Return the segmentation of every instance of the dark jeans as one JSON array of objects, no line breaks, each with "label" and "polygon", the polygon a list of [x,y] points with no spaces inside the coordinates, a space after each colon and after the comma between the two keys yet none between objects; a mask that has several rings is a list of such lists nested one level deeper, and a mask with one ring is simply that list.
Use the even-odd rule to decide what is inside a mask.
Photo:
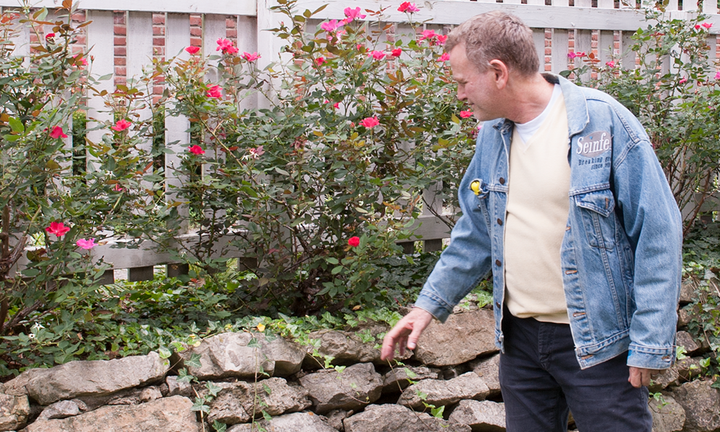
[{"label": "dark jeans", "polygon": [[633,388],[628,381],[629,371],[625,354],[584,370],[580,369],[574,354],[574,346],[569,325],[540,322],[532,318],[522,319],[513,316],[505,309],[503,321],[505,352],[500,358],[500,381],[503,399],[505,403],[507,432],[567,432],[568,412],[571,411],[580,432],[650,432],[652,428],[652,417],[648,408],[648,388]]}]

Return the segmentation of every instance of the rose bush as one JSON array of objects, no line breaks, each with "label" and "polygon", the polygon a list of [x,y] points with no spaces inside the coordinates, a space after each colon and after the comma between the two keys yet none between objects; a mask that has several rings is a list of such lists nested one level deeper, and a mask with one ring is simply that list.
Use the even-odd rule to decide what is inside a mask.
[{"label": "rose bush", "polygon": [[[410,239],[412,224],[424,206],[423,191],[435,183],[444,186],[438,198],[447,209],[454,205],[451,191],[458,182],[472,152],[475,122],[462,113],[462,105],[456,101],[449,68],[442,46],[446,37],[429,30],[394,36],[393,27],[363,19],[368,16],[379,17],[381,13],[346,7],[344,20],[315,21],[310,10],[297,15],[292,1],[281,1],[275,12],[286,14],[288,23],[273,31],[287,43],[283,48],[287,61],[259,71],[256,53],[240,53],[227,39],[218,40],[219,56],[173,60],[159,65],[156,74],[162,74],[168,86],[167,96],[178,100],[165,115],[190,117],[194,140],[180,166],[182,185],[170,191],[190,208],[188,225],[197,229],[204,239],[195,249],[183,251],[184,259],[211,272],[225,262],[214,258],[222,238],[231,238],[229,245],[243,251],[257,263],[254,277],[231,298],[240,306],[252,310],[267,308],[304,314],[331,305],[335,308],[390,300],[388,290],[373,290],[385,259],[400,252],[397,242]],[[243,101],[253,93],[263,93],[272,103],[268,109],[242,109]],[[348,237],[361,239],[357,249],[348,248]],[[445,217],[451,227],[454,214]],[[217,76],[216,80],[208,83],[207,76]]]}]

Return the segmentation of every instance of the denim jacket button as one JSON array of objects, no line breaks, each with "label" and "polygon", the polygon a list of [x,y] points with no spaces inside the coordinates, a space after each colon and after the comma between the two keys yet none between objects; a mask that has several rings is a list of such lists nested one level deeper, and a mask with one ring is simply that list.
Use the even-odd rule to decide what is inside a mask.
[{"label": "denim jacket button", "polygon": [[499,177],[499,183],[502,185],[504,185],[506,181],[505,180],[505,179],[501,177],[500,179]]},{"label": "denim jacket button", "polygon": [[497,220],[497,224],[499,225],[503,225],[503,221],[499,218]]},{"label": "denim jacket button", "polygon": [[495,263],[497,266],[501,266],[501,264],[502,264],[500,260],[496,260]]}]

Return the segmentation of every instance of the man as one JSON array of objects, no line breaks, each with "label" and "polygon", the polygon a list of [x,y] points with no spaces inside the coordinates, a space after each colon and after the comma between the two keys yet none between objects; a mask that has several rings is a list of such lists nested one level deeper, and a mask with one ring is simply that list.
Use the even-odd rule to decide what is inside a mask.
[{"label": "man", "polygon": [[427,281],[412,311],[385,336],[381,357],[392,360],[396,347],[414,349],[420,335],[434,317],[444,322],[456,304],[485,277],[492,273],[496,343],[500,350],[500,379],[508,432],[566,431],[569,410],[581,431],[651,431],[652,419],[647,407],[650,373],[671,367],[675,353],[676,307],[680,289],[682,236],[679,211],[644,129],[630,112],[609,96],[596,90],[578,87],[561,77],[541,74],[531,30],[515,17],[495,10],[472,18],[451,32],[446,45],[460,100],[467,100],[479,120],[485,121],[477,140],[477,151],[460,185],[459,200],[463,214],[452,231],[451,241]]}]

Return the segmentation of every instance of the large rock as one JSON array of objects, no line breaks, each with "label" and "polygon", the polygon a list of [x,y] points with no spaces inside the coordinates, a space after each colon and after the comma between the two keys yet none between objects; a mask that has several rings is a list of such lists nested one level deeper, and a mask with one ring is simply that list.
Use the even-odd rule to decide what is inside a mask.
[{"label": "large rock", "polygon": [[485,383],[488,387],[490,392],[489,396],[493,397],[501,394],[499,378],[499,371],[500,355],[496,354],[491,357],[471,362],[470,365],[473,370]]},{"label": "large rock", "polygon": [[[362,330],[373,340],[367,343],[362,341],[357,332],[350,332],[331,330],[321,330],[310,333],[307,338],[317,341],[313,344],[307,346],[308,358],[305,365],[312,367],[313,363],[317,366],[324,366],[324,358],[332,357],[332,365],[347,365],[366,362],[382,363],[380,359],[380,349],[375,347],[377,340],[377,335],[387,331],[387,327],[378,325]],[[408,352],[403,356],[397,356],[399,360],[410,358],[412,353]]]},{"label": "large rock", "polygon": [[310,398],[317,413],[323,414],[335,409],[350,410],[357,410],[377,400],[380,396],[383,383],[381,375],[377,373],[371,363],[360,363],[346,368],[340,372],[335,369],[330,369],[318,371],[299,378],[301,385],[308,390]]},{"label": "large rock", "polygon": [[385,405],[370,405],[362,412],[344,420],[345,432],[470,432],[471,428],[466,425],[448,423],[442,419],[433,417],[426,413],[414,412],[408,408],[397,405],[389,404]]},{"label": "large rock", "polygon": [[436,380],[430,379],[421,381],[407,388],[400,397],[397,403],[415,409],[422,409],[427,403],[438,407],[456,403],[463,399],[472,399],[481,400],[487,397],[489,393],[489,388],[481,378],[474,372],[469,372],[456,378],[449,380]]},{"label": "large rock", "polygon": [[482,431],[483,432],[499,432],[505,430],[505,409],[503,403],[488,401],[462,400],[450,415],[448,422],[469,425],[474,432]]},{"label": "large rock", "polygon": [[485,309],[457,314],[452,314],[444,324],[433,321],[425,330],[419,340],[414,357],[423,364],[430,366],[443,366],[456,365],[470,361],[478,356],[492,353],[498,351],[494,344],[494,320],[492,311]]},{"label": "large rock", "polygon": [[674,390],[672,395],[677,402],[684,408],[686,417],[684,432],[713,432],[720,429],[720,391],[711,387],[713,381],[700,380],[686,383]]},{"label": "large rock", "polygon": [[0,394],[0,431],[7,431],[16,429],[23,426],[26,422],[30,413],[30,406],[27,396],[20,396]]},{"label": "large rock", "polygon": [[289,375],[299,371],[306,353],[296,345],[281,338],[268,339],[262,334],[254,334],[243,332],[221,334],[205,339],[196,347],[191,348],[178,354],[181,360],[185,361],[190,359],[193,354],[200,355],[200,368],[189,364],[185,364],[189,374],[199,379],[219,379],[232,377],[245,378],[252,378],[259,373],[265,373],[269,375]]},{"label": "large rock", "polygon": [[192,403],[189,399],[181,396],[173,396],[138,405],[107,406],[77,416],[59,420],[38,420],[27,427],[23,432],[92,432],[101,431],[124,432],[197,432],[201,431],[201,425],[197,422],[195,412],[191,411]]},{"label": "large rock", "polygon": [[42,405],[48,405],[56,401],[90,395],[94,396],[109,395],[122,390],[159,381],[163,379],[170,365],[168,360],[161,359],[157,353],[152,352],[146,356],[132,356],[114,360],[104,361],[74,361],[48,369],[33,369],[25,372],[6,384],[6,394],[27,395]]},{"label": "large rock", "polygon": [[208,417],[211,423],[215,420],[228,424],[234,424],[248,421],[253,417],[257,418],[263,417],[263,413],[272,416],[301,411],[309,407],[311,403],[307,396],[307,391],[301,387],[289,386],[284,378],[270,378],[256,383],[236,382],[233,386],[220,391],[217,396],[210,404],[210,411]]},{"label": "large rock", "polygon": [[337,430],[329,425],[322,416],[315,415],[310,411],[305,413],[293,413],[272,418],[270,421],[262,420],[255,425],[247,424],[237,425],[227,429],[227,432],[255,432],[259,430],[258,425],[267,431],[278,432],[337,432]]},{"label": "large rock", "polygon": [[682,406],[676,402],[674,398],[664,393],[659,399],[651,398],[649,402],[649,406],[653,419],[653,432],[675,432],[682,431],[686,420],[686,413]]}]

